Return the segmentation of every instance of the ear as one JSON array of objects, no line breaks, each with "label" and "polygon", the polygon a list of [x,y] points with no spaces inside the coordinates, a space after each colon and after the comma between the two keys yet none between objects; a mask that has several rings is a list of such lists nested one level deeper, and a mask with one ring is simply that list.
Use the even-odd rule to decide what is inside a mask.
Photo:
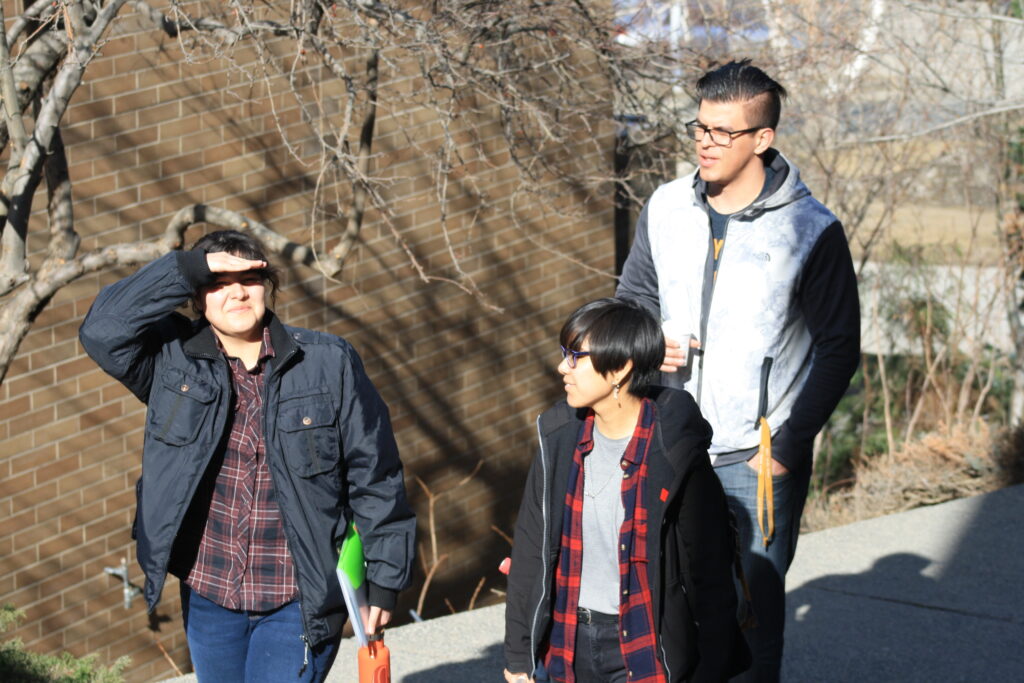
[{"label": "ear", "polygon": [[767,151],[772,145],[774,141],[775,131],[771,128],[763,128],[756,133],[757,137],[757,144],[755,148],[754,153],[759,155]]},{"label": "ear", "polygon": [[613,372],[609,373],[609,379],[613,385],[622,383],[623,379],[629,375],[633,367],[632,360],[627,360],[623,367]]}]

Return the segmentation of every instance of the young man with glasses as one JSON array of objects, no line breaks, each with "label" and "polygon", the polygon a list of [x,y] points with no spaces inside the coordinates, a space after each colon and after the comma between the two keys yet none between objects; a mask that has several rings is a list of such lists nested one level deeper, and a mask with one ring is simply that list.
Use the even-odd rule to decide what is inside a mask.
[{"label": "young man with glasses", "polygon": [[793,558],[812,465],[813,441],[844,393],[859,361],[859,306],[855,273],[842,225],[803,185],[796,167],[772,147],[785,89],[747,60],[729,63],[707,73],[697,82],[698,114],[686,128],[696,147],[697,171],[658,188],[642,211],[617,294],[636,300],[660,316],[667,346],[662,376],[664,383],[689,390],[714,430],[710,456],[736,518],[757,626],[746,632],[755,659],[748,680],[775,681],[780,675],[785,619],[785,574]]}]

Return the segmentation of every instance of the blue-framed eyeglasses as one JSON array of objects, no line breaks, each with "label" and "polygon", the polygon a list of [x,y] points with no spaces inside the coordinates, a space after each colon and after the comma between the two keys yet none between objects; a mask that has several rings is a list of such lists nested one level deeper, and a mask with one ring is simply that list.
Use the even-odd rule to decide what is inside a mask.
[{"label": "blue-framed eyeglasses", "polygon": [[567,360],[568,366],[573,369],[576,368],[579,358],[591,355],[589,351],[577,351],[565,348],[564,346],[560,346],[563,358]]}]

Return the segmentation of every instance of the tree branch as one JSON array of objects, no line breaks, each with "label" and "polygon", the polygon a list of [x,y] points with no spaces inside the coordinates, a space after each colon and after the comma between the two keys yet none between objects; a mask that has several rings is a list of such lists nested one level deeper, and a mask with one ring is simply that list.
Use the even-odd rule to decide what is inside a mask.
[{"label": "tree branch", "polygon": [[261,32],[279,36],[297,36],[299,31],[296,27],[272,21],[258,21],[246,22],[245,28],[231,28],[225,23],[203,17],[193,18],[183,14],[175,8],[175,14],[181,14],[182,19],[170,19],[162,12],[154,8],[143,0],[132,0],[133,6],[151,21],[153,25],[172,38],[178,37],[183,33],[191,31],[210,33],[229,44],[233,44],[241,38]]},{"label": "tree branch", "polygon": [[1007,104],[962,116],[934,126],[917,130],[909,133],[847,140],[826,148],[835,149],[851,147],[868,144],[906,141],[928,135],[965,123],[978,119],[1013,111],[1024,110],[1024,102],[1012,102]]},{"label": "tree branch", "polygon": [[36,21],[47,22],[56,10],[53,4],[49,2],[39,1],[33,4],[20,15],[15,20],[12,24],[11,28],[6,34],[8,46],[14,45],[29,25]]},{"label": "tree branch", "polygon": [[0,3],[0,97],[3,101],[4,116],[11,139],[12,147],[11,157],[12,163],[17,163],[21,156],[27,143],[27,135],[19,106],[6,34],[2,29],[5,24],[5,19],[2,3]]},{"label": "tree branch", "polygon": [[62,136],[58,130],[53,139],[52,150],[44,165],[44,176],[46,181],[48,194],[48,213],[50,224],[50,243],[48,249],[49,256],[55,259],[66,260],[73,258],[77,252],[80,240],[74,228],[72,188]]},{"label": "tree branch", "polygon": [[361,128],[356,165],[358,177],[354,183],[352,205],[346,227],[340,242],[331,250],[330,257],[339,263],[339,269],[358,239],[364,217],[366,200],[369,193],[367,185],[363,179],[369,170],[377,107],[377,90],[379,79],[379,52],[375,49],[368,58],[366,67],[368,98],[368,109]]},{"label": "tree branch", "polygon": [[59,290],[82,276],[117,266],[132,266],[147,263],[183,245],[185,231],[199,223],[206,223],[219,227],[250,231],[259,238],[269,250],[294,263],[313,266],[315,258],[310,247],[295,244],[258,222],[251,220],[236,212],[196,203],[182,209],[171,219],[160,239],[114,245],[69,258],[55,246],[38,270],[29,279],[28,284],[20,289],[0,310],[0,385],[22,339],[29,331],[36,316]]},{"label": "tree branch", "polygon": [[898,3],[911,10],[928,13],[975,21],[979,20],[1004,22],[1019,26],[1024,26],[1024,19],[992,13],[975,13],[953,10],[917,2],[910,2],[906,0],[897,0]]}]

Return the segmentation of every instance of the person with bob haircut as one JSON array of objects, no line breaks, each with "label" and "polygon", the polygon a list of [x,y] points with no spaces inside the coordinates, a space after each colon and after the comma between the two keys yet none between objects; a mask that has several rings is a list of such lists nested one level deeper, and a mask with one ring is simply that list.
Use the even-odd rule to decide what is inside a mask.
[{"label": "person with bob haircut", "polygon": [[[369,633],[388,623],[399,591],[409,586],[414,558],[415,519],[405,495],[402,470],[387,408],[368,377],[354,348],[338,336],[285,325],[265,306],[278,287],[278,276],[257,239],[239,231],[221,230],[200,238],[191,250],[169,253],[100,292],[81,327],[80,339],[89,355],[147,406],[141,477],[136,485],[137,507],[132,532],[145,581],[144,595],[152,613],[169,573],[179,577],[184,626],[193,665],[200,683],[317,682],[325,680],[337,652],[346,611],[336,572],[338,549],[351,520],[359,530],[367,562],[369,614],[361,617]],[[200,317],[194,321],[175,311],[189,300]]]},{"label": "person with bob haircut", "polygon": [[732,572],[736,548],[725,496],[706,455],[712,432],[689,393],[653,386],[666,352],[659,323],[637,303],[607,297],[581,306],[568,319],[560,333],[562,359],[558,366],[566,396],[537,419],[539,449],[529,471],[516,525],[506,604],[505,679],[510,683],[550,680],[569,683],[670,683],[685,681],[723,681],[749,666],[749,654],[736,618],[737,601]]}]

